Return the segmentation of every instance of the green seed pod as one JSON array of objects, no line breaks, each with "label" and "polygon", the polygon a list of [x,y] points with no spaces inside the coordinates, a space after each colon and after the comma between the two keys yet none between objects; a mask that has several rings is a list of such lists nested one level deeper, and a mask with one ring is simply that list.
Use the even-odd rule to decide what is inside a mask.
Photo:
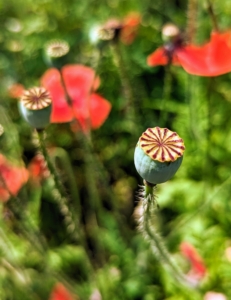
[{"label": "green seed pod", "polygon": [[169,130],[166,128],[153,127],[155,128],[149,128],[143,133],[138,142],[135,150],[134,159],[136,169],[140,176],[144,179],[149,183],[153,184],[157,184],[165,182],[171,178],[176,172],[180,166],[183,159],[183,153],[185,149],[184,143],[182,139],[176,133]]},{"label": "green seed pod", "polygon": [[26,121],[33,127],[37,129],[42,129],[48,125],[49,125],[50,121],[50,117],[52,108],[52,101],[49,93],[45,88],[41,87],[35,87],[25,91],[20,101],[19,105],[19,109],[21,114]]},{"label": "green seed pod", "polygon": [[44,51],[44,62],[50,67],[54,67],[59,69],[69,62],[67,60],[67,55],[70,49],[69,45],[66,41],[58,39],[59,40],[52,40],[48,42],[45,46]]}]

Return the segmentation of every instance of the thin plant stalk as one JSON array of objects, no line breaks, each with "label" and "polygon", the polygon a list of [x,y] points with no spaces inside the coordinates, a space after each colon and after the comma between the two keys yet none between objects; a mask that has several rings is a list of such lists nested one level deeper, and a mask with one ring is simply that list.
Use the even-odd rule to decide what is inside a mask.
[{"label": "thin plant stalk", "polygon": [[[100,202],[98,190],[96,186],[96,179],[94,174],[95,173],[91,171],[97,168],[94,168],[95,165],[93,156],[91,152],[91,137],[90,135],[91,131],[90,120],[89,118],[85,121],[87,121],[87,130],[83,133],[80,129],[79,134],[76,134],[77,139],[83,147],[84,151],[85,170],[86,174],[88,190],[90,199],[92,199],[92,207],[94,210],[98,210],[100,206]],[[64,89],[67,102],[67,103],[73,111],[72,101],[68,93],[62,73],[61,71],[60,73],[61,79]],[[89,111],[90,96],[92,92],[93,88],[93,86],[92,86],[89,92],[87,102],[88,100],[87,107]],[[81,126],[76,118],[74,122],[79,126],[81,130]],[[95,82],[94,81],[95,77],[93,80],[93,84]]]},{"label": "thin plant stalk", "polygon": [[196,30],[197,18],[197,11],[198,5],[197,0],[188,0],[187,15],[187,25],[186,29],[187,41],[190,43],[192,43],[194,39]]},{"label": "thin plant stalk", "polygon": [[166,105],[169,100],[170,100],[172,89],[172,81],[171,66],[169,63],[165,68],[164,82],[163,93],[162,99],[160,116],[159,123],[162,126],[166,126],[167,116],[168,118],[168,113],[166,110]]},{"label": "thin plant stalk", "polygon": [[56,195],[54,198],[58,206],[60,211],[63,215],[64,217],[64,221],[68,232],[76,242],[79,240],[79,232],[77,233],[76,223],[75,222],[72,214],[69,208],[69,204],[67,199],[67,195],[64,187],[57,171],[51,160],[45,145],[44,138],[44,133],[46,133],[42,130],[37,130],[37,132],[39,140],[40,149],[42,154],[43,155],[49,169],[53,177],[57,191]]},{"label": "thin plant stalk", "polygon": [[[76,136],[77,141],[82,145],[84,151],[83,160],[84,158],[85,175],[87,190],[88,197],[87,198],[87,209],[84,214],[86,224],[85,229],[87,234],[90,238],[94,239],[94,244],[96,249],[97,257],[99,262],[103,261],[103,250],[99,243],[98,239],[95,238],[98,236],[99,222],[100,220],[103,221],[102,210],[103,210],[99,193],[97,185],[97,179],[95,173],[97,169],[91,148],[91,122],[89,117],[86,121],[87,129],[83,132],[80,124],[77,118],[74,121],[75,123],[80,129]],[[62,84],[65,94],[67,103],[74,113],[71,96],[70,98],[61,70],[59,70]],[[93,85],[89,91],[87,99],[87,108],[90,112],[90,97],[92,93],[93,89]],[[56,181],[59,186],[59,179],[56,175]],[[93,77],[93,84],[95,79]]]},{"label": "thin plant stalk", "polygon": [[75,212],[77,216],[78,219],[80,219],[81,213],[80,215],[81,209],[80,198],[77,186],[75,181],[75,177],[71,164],[69,157],[67,153],[64,149],[56,147],[52,153],[52,159],[58,159],[61,161],[62,167],[66,172],[66,174],[68,178],[68,182],[70,187],[70,191],[73,201],[75,208]]},{"label": "thin plant stalk", "polygon": [[192,142],[195,141],[196,145],[194,146],[198,147],[198,143],[200,143],[201,137],[198,131],[198,126],[196,126],[198,121],[197,108],[196,100],[197,96],[195,95],[195,91],[198,87],[198,78],[189,74],[185,73],[186,82],[185,87],[186,85],[185,97],[187,105],[188,103],[189,115],[189,125],[190,131],[192,138]]},{"label": "thin plant stalk", "polygon": [[217,31],[218,33],[219,29],[217,18],[214,12],[213,6],[211,0],[207,0],[207,9],[212,22],[213,27],[214,31]]},{"label": "thin plant stalk", "polygon": [[119,72],[119,73],[121,80],[124,96],[126,100],[126,104],[125,106],[126,112],[130,119],[134,120],[135,116],[135,98],[128,73],[125,62],[124,62],[120,45],[119,41],[115,40],[117,41],[112,41],[111,45],[111,49],[115,64]]},{"label": "thin plant stalk", "polygon": [[153,217],[158,206],[155,199],[155,193],[156,185],[152,185],[145,182],[145,186],[143,186],[139,192],[139,198],[143,203],[142,215],[139,221],[139,228],[144,237],[149,243],[154,254],[156,256],[165,263],[166,267],[170,270],[175,279],[183,285],[188,287],[193,288],[193,285],[181,271],[172,259],[170,253],[169,253],[161,236],[157,233],[154,225],[152,221],[152,217]]},{"label": "thin plant stalk", "polygon": [[[81,127],[77,119],[76,118],[74,122],[77,124],[80,129],[80,133],[76,135],[77,139],[83,147],[84,149],[84,156],[86,171],[87,184],[89,189],[88,190],[91,195],[93,195],[94,201],[93,200],[94,205],[93,205],[95,210],[99,205],[99,197],[97,188],[95,186],[95,179],[92,179],[92,176],[94,176],[94,172],[92,172],[93,164],[94,166],[94,161],[90,152],[90,146],[91,142],[90,131],[91,133],[90,126],[90,120],[88,117],[87,124],[87,129],[84,133],[81,131]],[[64,89],[65,94],[67,103],[72,110],[73,110],[72,101],[68,93],[64,79],[61,70],[60,73],[62,85]],[[88,111],[89,109],[89,104],[90,96],[92,92],[93,86],[92,87],[89,92],[88,99]],[[94,78],[93,81],[94,83]]]}]

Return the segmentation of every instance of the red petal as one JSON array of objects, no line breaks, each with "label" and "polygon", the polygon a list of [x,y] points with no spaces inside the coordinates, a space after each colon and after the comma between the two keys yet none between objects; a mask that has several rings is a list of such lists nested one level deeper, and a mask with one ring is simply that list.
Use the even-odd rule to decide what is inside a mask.
[{"label": "red petal", "polygon": [[57,284],[56,284],[50,296],[49,300],[74,300],[74,298],[72,296],[64,286],[60,283],[59,283]]},{"label": "red petal", "polygon": [[[81,127],[83,131],[83,132],[87,132],[91,129],[89,128],[95,129],[99,128],[105,121],[107,118],[110,112],[111,108],[111,104],[105,99],[99,95],[94,93],[90,96],[89,100],[90,110],[89,116],[87,118],[79,114],[79,113],[78,109],[74,110],[76,113],[76,118]],[[72,129],[75,131],[79,130],[78,126],[73,125]]]},{"label": "red petal", "polygon": [[123,22],[123,26],[121,30],[121,36],[120,34],[121,40],[124,44],[131,44],[133,41],[135,39],[138,28],[139,25],[141,20],[141,16],[137,13],[133,12],[135,13],[131,13],[127,16],[125,18]]},{"label": "red petal", "polygon": [[201,277],[205,276],[206,272],[206,268],[202,260],[200,261],[195,261],[192,265],[192,271],[197,274],[197,275]]},{"label": "red petal", "polygon": [[176,54],[181,65],[185,70],[187,72],[191,74],[203,76],[210,76],[211,71],[208,69],[206,59],[207,51],[208,51],[206,46],[204,47],[198,47],[191,45],[193,46],[189,46],[181,47],[176,50]]},{"label": "red petal", "polygon": [[201,76],[217,76],[231,71],[231,44],[230,46],[231,32],[222,33],[214,32],[211,36],[211,40],[202,47],[197,47],[192,45],[180,48],[178,48],[176,52],[179,60],[182,66],[188,73]]},{"label": "red petal", "polygon": [[191,272],[198,275],[199,277],[203,277],[206,273],[206,268],[204,264],[203,260],[194,247],[194,246],[189,243],[185,242],[182,242],[180,246],[181,252],[189,261],[191,264]]},{"label": "red petal", "polygon": [[72,100],[74,114],[81,126],[83,131],[89,130],[90,120],[90,106],[91,106],[90,102],[92,90],[94,90],[96,85],[99,84],[99,80],[95,75],[95,71],[91,68],[80,65],[71,65],[63,67],[62,72],[63,76],[69,96]]},{"label": "red petal", "polygon": [[62,68],[62,72],[64,80],[65,83],[70,97],[74,100],[75,99],[79,97],[77,96],[84,94],[84,96],[89,94],[93,88],[94,87],[95,89],[95,71],[92,69],[88,67],[81,65],[67,65]]},{"label": "red petal", "polygon": [[73,114],[72,110],[67,103],[67,101],[65,97],[65,93],[62,85],[59,71],[56,69],[52,68],[47,70],[44,74],[41,79],[41,83],[50,93],[53,101],[52,106],[51,122],[54,123],[59,123],[70,122],[73,118]]},{"label": "red petal", "polygon": [[97,129],[98,128],[104,123],[107,118],[109,114],[111,109],[111,105],[108,101],[97,94],[92,94],[90,100],[90,113],[91,125],[93,129]]},{"label": "red petal", "polygon": [[124,18],[123,25],[124,26],[136,27],[140,24],[141,20],[141,17],[139,13],[137,12],[132,12],[130,13]]},{"label": "red petal", "polygon": [[211,70],[212,74],[211,76],[215,76],[223,74],[231,71],[231,49],[230,45],[231,33],[229,32],[222,33],[214,32],[211,36],[211,40],[208,47],[208,55],[207,57],[208,65]]},{"label": "red petal", "polygon": [[150,66],[162,65],[166,65],[168,63],[168,59],[166,55],[165,50],[162,46],[161,48],[156,49],[153,53],[148,56],[147,60],[147,64]]},{"label": "red petal", "polygon": [[[161,47],[157,49],[153,52],[153,53],[149,55],[147,59],[147,63],[149,66],[166,65],[169,61],[169,59],[164,48],[165,47]],[[171,63],[175,65],[179,65],[179,62],[177,57],[174,52],[173,56],[172,57]]]},{"label": "red petal", "polygon": [[16,196],[19,191],[23,185],[27,182],[29,173],[28,172],[24,167],[20,167],[14,166],[9,162],[7,160],[4,156],[0,154],[0,171],[1,175],[0,186],[0,200],[5,201],[9,200],[10,194]]}]

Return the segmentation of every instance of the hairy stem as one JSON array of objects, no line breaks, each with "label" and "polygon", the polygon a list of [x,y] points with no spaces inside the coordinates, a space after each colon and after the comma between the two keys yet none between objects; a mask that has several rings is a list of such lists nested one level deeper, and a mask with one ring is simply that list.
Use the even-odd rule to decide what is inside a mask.
[{"label": "hairy stem", "polygon": [[156,256],[163,261],[177,281],[186,286],[192,288],[193,286],[186,277],[177,266],[172,259],[170,254],[167,249],[162,238],[156,231],[152,221],[152,217],[155,212],[157,205],[155,198],[154,192],[156,187],[151,185],[145,182],[145,185],[140,192],[141,198],[140,200],[143,201],[143,211],[139,226],[142,233],[144,237],[149,243],[154,254]]},{"label": "hairy stem", "polygon": [[218,32],[219,30],[219,28],[216,16],[214,12],[212,2],[209,0],[207,0],[207,9],[210,17],[212,21],[213,29]]},{"label": "hairy stem", "polygon": [[186,32],[187,36],[187,40],[190,44],[193,40],[195,35],[196,29],[197,10],[197,4],[198,6],[197,0],[188,0],[187,15],[187,25]]},{"label": "hairy stem", "polygon": [[117,41],[112,43],[111,48],[113,57],[120,76],[121,81],[125,99],[126,99],[126,109],[128,116],[129,114],[130,119],[134,120],[135,113],[134,108],[135,99],[129,76],[126,67],[126,65],[123,59],[122,53],[119,42]]}]

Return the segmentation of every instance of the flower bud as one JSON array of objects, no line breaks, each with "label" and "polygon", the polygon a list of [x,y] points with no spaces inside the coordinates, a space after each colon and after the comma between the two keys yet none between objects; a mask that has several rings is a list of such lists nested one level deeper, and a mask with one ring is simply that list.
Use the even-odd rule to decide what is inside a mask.
[{"label": "flower bud", "polygon": [[41,87],[35,87],[28,90],[24,91],[19,104],[19,109],[21,114],[26,121],[33,127],[37,129],[42,129],[47,126],[50,122],[50,118],[52,106],[52,101],[49,93],[45,88]]},{"label": "flower bud", "polygon": [[162,37],[163,41],[168,43],[169,42],[174,43],[178,41],[181,37],[181,33],[178,27],[175,25],[171,23],[168,23],[164,25],[162,29]]},{"label": "flower bud", "polygon": [[141,177],[149,183],[153,184],[157,184],[165,182],[171,178],[176,172],[180,166],[183,159],[183,153],[185,149],[184,143],[182,139],[176,133],[169,130],[166,128],[153,127],[155,128],[148,128],[140,137],[135,150],[134,158],[135,166],[137,170]]}]

